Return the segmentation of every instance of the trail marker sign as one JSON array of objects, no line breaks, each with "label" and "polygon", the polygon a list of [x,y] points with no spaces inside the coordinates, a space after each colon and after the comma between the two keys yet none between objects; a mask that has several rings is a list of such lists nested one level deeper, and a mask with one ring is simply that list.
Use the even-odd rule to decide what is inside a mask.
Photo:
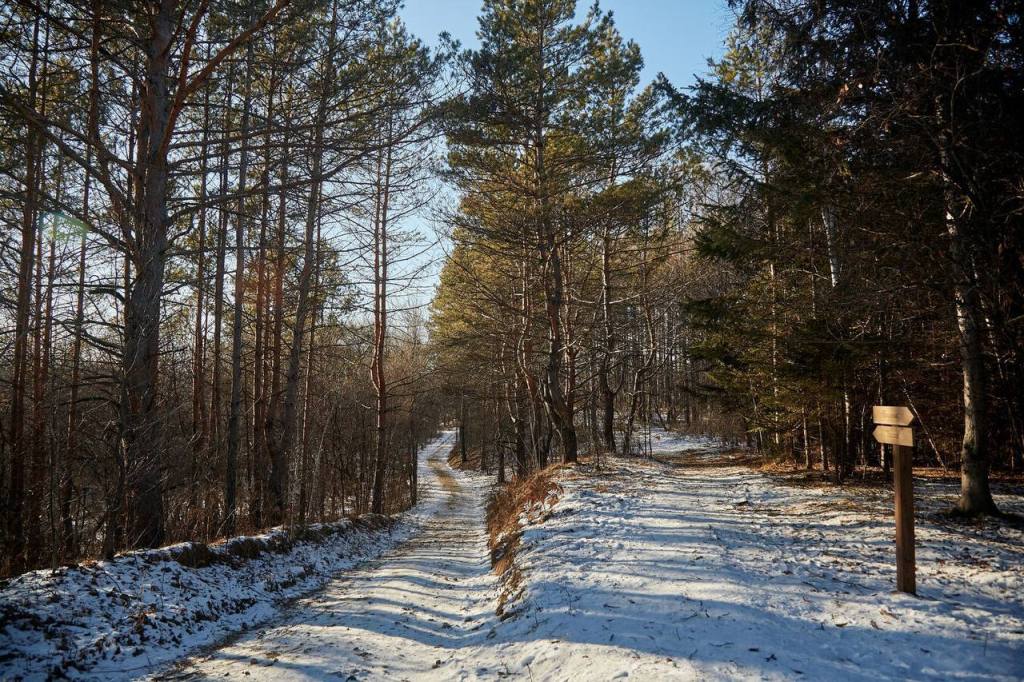
[{"label": "trail marker sign", "polygon": [[900,406],[874,406],[872,412],[876,427],[873,434],[877,442],[893,445],[894,463],[894,476],[897,576],[897,590],[916,595],[916,574],[914,528],[912,465],[913,430],[908,426],[914,421],[914,415],[908,408]]},{"label": "trail marker sign", "polygon": [[888,444],[896,446],[913,447],[913,433],[912,429],[904,427],[885,425],[879,425],[874,428],[873,435],[876,441],[883,444]]},{"label": "trail marker sign", "polygon": [[899,406],[873,406],[872,410],[873,422],[877,424],[900,426],[909,426],[914,420],[914,415],[907,407]]}]

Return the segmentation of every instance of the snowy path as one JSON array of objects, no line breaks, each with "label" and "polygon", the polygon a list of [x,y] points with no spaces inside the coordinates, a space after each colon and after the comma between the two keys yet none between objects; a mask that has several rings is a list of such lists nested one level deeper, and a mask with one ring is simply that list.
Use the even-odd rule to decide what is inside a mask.
[{"label": "snowy path", "polygon": [[379,558],[328,584],[322,591],[298,601],[278,619],[174,673],[166,674],[160,679],[199,679],[244,676],[249,679],[448,679],[493,677],[495,673],[466,660],[473,648],[486,640],[494,612],[495,578],[490,571],[482,508],[487,487],[483,477],[470,477],[450,470],[445,460],[453,440],[449,432],[423,450],[419,467],[421,506],[413,513],[422,527],[412,538]]},{"label": "snowy path", "polygon": [[[550,518],[525,530],[519,556],[528,591],[517,618],[502,623],[494,648],[515,674],[538,680],[598,679],[749,680],[1024,680],[1024,532],[998,524],[948,528],[929,515],[931,508],[951,505],[950,491],[919,487],[918,554],[920,599],[893,592],[893,527],[889,492],[789,487],[745,467],[718,463],[704,443],[695,442],[681,468],[637,459],[611,459],[600,472],[565,477],[563,493]],[[998,501],[1006,510],[1022,511],[1021,499],[1001,495]]]},{"label": "snowy path", "polygon": [[[423,451],[420,462],[421,504],[403,516],[403,541],[285,608],[276,618],[156,678],[193,680],[219,678],[374,680],[643,680],[1024,680],[1024,531],[1001,524],[947,525],[933,511],[950,504],[955,491],[948,485],[922,481],[917,490],[920,599],[893,592],[891,493],[884,489],[796,487],[722,460],[713,441],[672,436],[655,442],[654,453],[682,465],[638,459],[609,458],[598,472],[587,465],[563,472],[557,503],[524,529],[518,558],[526,594],[503,622],[494,613],[499,585],[489,566],[482,507],[492,478],[451,471],[445,461],[453,436],[447,432]],[[1002,495],[997,501],[1007,511],[1024,512],[1021,498]]]}]

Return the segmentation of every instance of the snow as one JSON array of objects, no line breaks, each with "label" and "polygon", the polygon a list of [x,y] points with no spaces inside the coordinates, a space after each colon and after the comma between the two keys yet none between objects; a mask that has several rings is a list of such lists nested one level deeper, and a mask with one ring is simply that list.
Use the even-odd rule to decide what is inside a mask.
[{"label": "snow", "polygon": [[709,436],[691,435],[670,431],[652,425],[649,429],[642,429],[638,431],[634,438],[641,441],[650,443],[650,455],[656,458],[660,456],[685,454],[692,457],[697,456],[704,458],[717,455],[721,452],[723,445],[718,439]]},{"label": "snow", "polygon": [[407,542],[395,547],[379,558],[335,580],[322,591],[296,602],[281,618],[202,659],[193,662],[173,675],[188,679],[245,675],[250,679],[284,680],[297,679],[456,679],[460,677],[491,679],[500,671],[489,657],[473,655],[492,634],[497,579],[490,569],[482,509],[490,486],[489,478],[451,470],[446,463],[451,434],[446,434],[447,447],[430,448],[419,461],[420,496],[424,503],[414,512],[419,532]]},{"label": "snow", "polygon": [[[894,592],[894,556],[890,493],[882,490],[790,487],[743,466],[708,466],[708,443],[683,446],[682,466],[636,459],[614,459],[599,472],[585,471],[564,477],[559,502],[544,522],[525,529],[518,558],[528,587],[516,618],[503,624],[494,651],[515,674],[528,674],[534,679],[817,679],[840,680],[915,679],[1012,680],[1024,676],[1024,533],[992,521],[975,526],[947,525],[934,513],[954,500],[952,487],[933,483],[918,486],[918,598]],[[1002,496],[997,500],[1006,510],[1022,511],[1021,499]]]},{"label": "snow", "polygon": [[[67,569],[36,571],[19,576],[0,588],[0,679],[44,679],[62,674],[77,678],[118,680],[137,677],[201,647],[212,645],[234,631],[250,628],[275,616],[284,604],[324,585],[332,576],[374,558],[417,533],[423,516],[438,512],[429,502],[394,520],[372,519],[367,523],[312,524],[311,530],[328,536],[319,542],[296,542],[287,553],[264,552],[254,559],[238,560],[230,556],[231,545],[239,545],[250,538],[236,538],[213,551],[222,562],[191,569],[168,557],[185,545],[123,555],[114,559]],[[453,436],[446,432],[424,449],[428,453],[450,451]],[[273,542],[287,541],[287,531],[280,528],[253,538]]]},{"label": "snow", "polygon": [[[523,577],[523,595],[499,618],[494,611],[501,584],[489,564],[482,510],[492,479],[449,469],[444,461],[453,440],[450,432],[424,451],[420,461],[421,504],[402,519],[395,534],[373,535],[374,560],[350,564],[320,588],[282,605],[279,597],[254,603],[251,621],[262,624],[226,641],[219,638],[246,623],[225,621],[175,646],[153,644],[173,630],[156,629],[143,647],[146,654],[97,665],[88,676],[105,679],[153,674],[162,680],[244,676],[260,679],[425,680],[487,680],[510,677],[534,680],[643,679],[1011,680],[1024,678],[1024,532],[1001,523],[954,524],[935,513],[953,500],[954,487],[940,482],[917,480],[919,598],[894,592],[892,494],[883,488],[848,486],[841,489],[796,486],[736,464],[711,440],[652,433],[657,460],[610,458],[597,470],[588,465],[562,471],[557,499],[520,516],[524,531],[516,560]],[[168,660],[188,649],[195,657],[171,668],[154,669],[149,663]],[[1005,510],[1024,512],[1020,498],[1003,495],[996,500]],[[96,617],[93,639],[110,630],[111,616]],[[166,597],[168,580],[150,570],[142,583],[160,585]],[[0,678],[26,671],[26,663],[13,669],[0,662]],[[305,561],[321,561],[329,549],[312,551]],[[226,589],[212,581],[202,599]],[[242,594],[244,581],[235,579],[234,594]],[[195,645],[220,643],[195,654]]]},{"label": "snow", "polygon": [[[921,487],[925,513],[918,523],[921,598],[893,593],[891,496],[881,490],[796,488],[740,466],[714,464],[721,447],[712,441],[655,432],[655,453],[668,457],[669,463],[617,457],[599,471],[584,467],[563,474],[557,501],[519,516],[525,527],[517,560],[524,574],[525,594],[504,620],[493,613],[499,585],[488,568],[481,506],[489,483],[478,476],[453,471],[448,479],[439,453],[421,465],[421,478],[432,500],[444,499],[440,517],[425,519],[421,536],[300,603],[282,619],[181,671],[183,678],[215,678],[240,673],[261,679],[468,680],[514,677],[535,680],[618,679],[1018,679],[1023,673],[1024,619],[1021,532],[996,524],[969,527],[945,526],[931,516],[953,492],[932,484]],[[1009,508],[1020,502],[1004,496],[999,502]]]}]

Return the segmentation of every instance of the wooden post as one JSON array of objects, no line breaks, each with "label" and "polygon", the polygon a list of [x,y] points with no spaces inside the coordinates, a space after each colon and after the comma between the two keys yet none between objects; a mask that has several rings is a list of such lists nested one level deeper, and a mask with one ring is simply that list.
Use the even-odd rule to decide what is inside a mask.
[{"label": "wooden post", "polygon": [[460,447],[460,459],[461,465],[465,466],[468,462],[466,439],[466,421],[465,394],[463,393],[460,399],[460,419],[458,431],[458,440]]},{"label": "wooden post", "polygon": [[894,482],[895,496],[896,551],[897,567],[897,590],[903,592],[916,595],[915,531],[914,526],[914,509],[912,471],[912,450],[909,446],[893,445],[895,478]]},{"label": "wooden post", "polygon": [[873,434],[878,443],[892,445],[894,457],[894,497],[896,536],[897,590],[916,595],[916,578],[913,486],[912,478],[913,432],[909,426],[915,418],[909,409],[899,406],[874,406],[873,411],[873,420],[877,425]]},{"label": "wooden post", "polygon": [[415,506],[418,501],[418,445],[414,440],[410,448],[411,480],[410,478],[411,501],[411,505]]}]

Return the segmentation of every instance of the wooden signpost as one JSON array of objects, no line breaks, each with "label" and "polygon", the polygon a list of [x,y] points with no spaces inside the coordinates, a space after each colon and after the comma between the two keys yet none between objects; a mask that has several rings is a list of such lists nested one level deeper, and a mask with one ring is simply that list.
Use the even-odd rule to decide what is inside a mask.
[{"label": "wooden signpost", "polygon": [[874,428],[873,434],[876,440],[880,443],[890,444],[896,447],[907,447],[909,448],[913,446],[913,434],[911,428],[887,425],[879,425]]},{"label": "wooden signpost", "polygon": [[873,420],[876,425],[873,435],[879,443],[892,445],[894,457],[894,473],[897,579],[897,590],[916,595],[916,579],[912,474],[913,430],[908,426],[915,420],[912,412],[904,406],[873,406]]}]

